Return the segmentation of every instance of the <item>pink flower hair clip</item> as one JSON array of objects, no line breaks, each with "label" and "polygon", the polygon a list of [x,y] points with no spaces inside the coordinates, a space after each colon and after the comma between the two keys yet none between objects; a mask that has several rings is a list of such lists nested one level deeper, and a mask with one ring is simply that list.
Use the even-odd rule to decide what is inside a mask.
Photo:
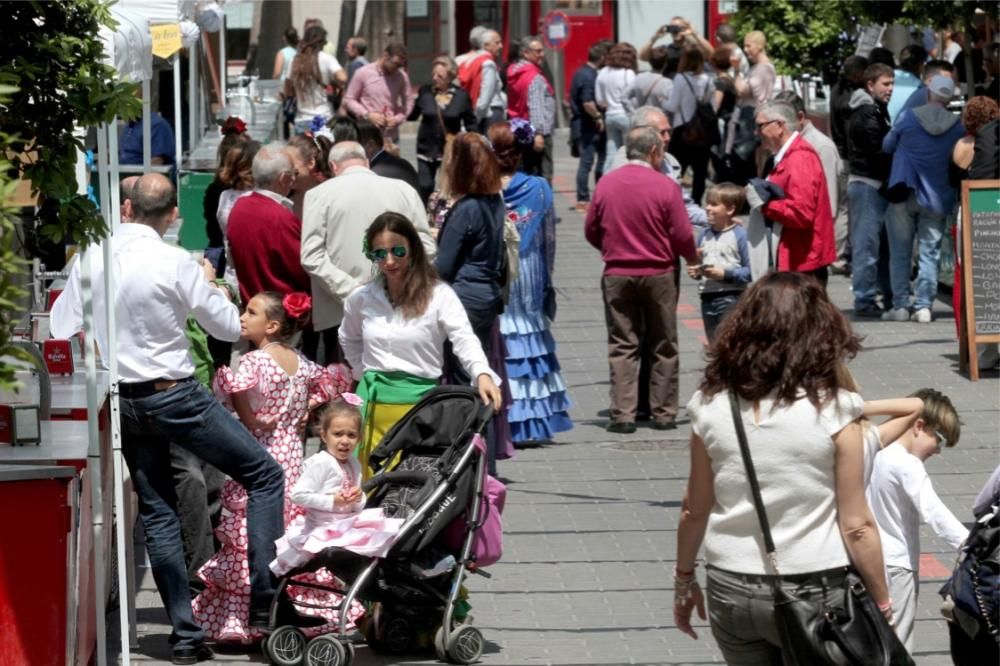
[{"label": "pink flower hair clip", "polygon": [[354,393],[348,392],[343,392],[340,396],[343,401],[351,405],[359,408],[363,406],[364,402],[363,398],[358,395]]}]

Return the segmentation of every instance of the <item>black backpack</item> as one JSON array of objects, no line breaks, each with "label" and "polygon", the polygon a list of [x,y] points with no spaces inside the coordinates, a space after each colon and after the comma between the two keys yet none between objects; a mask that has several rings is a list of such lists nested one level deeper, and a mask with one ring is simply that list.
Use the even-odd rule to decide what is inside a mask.
[{"label": "black backpack", "polygon": [[[694,115],[690,120],[684,122],[678,130],[679,136],[684,144],[695,147],[706,148],[719,144],[721,138],[718,125],[718,118],[711,102],[705,99],[696,100],[696,107]],[[679,76],[682,77],[694,96],[696,94],[689,77],[684,73]],[[710,98],[710,91],[706,86],[706,92]]]},{"label": "black backpack", "polygon": [[994,495],[989,507],[979,515],[959,553],[958,562],[950,578],[939,591],[942,596],[950,596],[956,607],[979,621],[981,627],[1000,644],[1000,573],[1000,497]]}]

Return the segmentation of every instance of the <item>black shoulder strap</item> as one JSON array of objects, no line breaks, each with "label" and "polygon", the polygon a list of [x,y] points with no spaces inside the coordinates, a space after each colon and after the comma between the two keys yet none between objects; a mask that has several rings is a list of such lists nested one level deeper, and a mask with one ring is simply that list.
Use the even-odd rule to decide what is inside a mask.
[{"label": "black shoulder strap", "polygon": [[738,404],[738,399],[733,391],[729,391],[728,395],[734,424],[744,465],[750,485],[755,508],[763,536],[767,553],[770,557],[772,565],[777,569],[774,557],[775,548],[770,529],[768,520],[761,496],[760,489],[752,459],[750,454],[749,447]]}]

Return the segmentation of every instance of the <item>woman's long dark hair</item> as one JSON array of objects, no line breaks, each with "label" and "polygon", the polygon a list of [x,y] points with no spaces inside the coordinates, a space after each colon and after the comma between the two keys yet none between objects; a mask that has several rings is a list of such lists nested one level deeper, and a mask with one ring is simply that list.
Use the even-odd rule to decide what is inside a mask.
[{"label": "woman's long dark hair", "polygon": [[770,273],[750,287],[720,325],[715,343],[707,353],[708,362],[700,388],[708,397],[731,389],[745,399],[755,401],[774,393],[776,404],[791,404],[804,395],[818,408],[840,389],[849,389],[838,366],[858,353],[861,347],[860,338],[854,334],[847,319],[830,301],[823,286],[814,277],[792,272]]},{"label": "woman's long dark hair", "polygon": [[314,87],[322,85],[322,78],[320,70],[318,53],[325,47],[327,35],[325,29],[314,24],[308,28],[298,46],[298,52],[293,61],[290,76],[296,95],[300,95]]},{"label": "woman's long dark hair", "polygon": [[428,258],[420,237],[412,222],[403,215],[393,212],[385,212],[376,217],[366,231],[366,248],[372,248],[376,235],[387,231],[405,237],[409,246],[409,267],[404,279],[402,291],[394,305],[399,308],[407,318],[414,318],[424,313],[431,299],[433,290],[438,280],[438,274]]}]

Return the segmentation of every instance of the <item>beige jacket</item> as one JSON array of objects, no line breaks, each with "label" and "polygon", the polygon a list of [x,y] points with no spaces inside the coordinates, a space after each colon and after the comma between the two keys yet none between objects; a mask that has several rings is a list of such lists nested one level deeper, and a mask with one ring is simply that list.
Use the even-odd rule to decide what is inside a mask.
[{"label": "beige jacket", "polygon": [[403,181],[378,176],[368,168],[356,166],[306,192],[304,200],[301,252],[302,266],[311,278],[313,305],[313,326],[316,331],[340,325],[343,318],[343,304],[349,294],[370,280],[372,275],[372,262],[365,256],[362,248],[365,232],[374,219],[382,213],[391,211],[407,216],[420,234],[429,260],[436,255],[436,242],[431,235],[426,212],[417,191]]}]

